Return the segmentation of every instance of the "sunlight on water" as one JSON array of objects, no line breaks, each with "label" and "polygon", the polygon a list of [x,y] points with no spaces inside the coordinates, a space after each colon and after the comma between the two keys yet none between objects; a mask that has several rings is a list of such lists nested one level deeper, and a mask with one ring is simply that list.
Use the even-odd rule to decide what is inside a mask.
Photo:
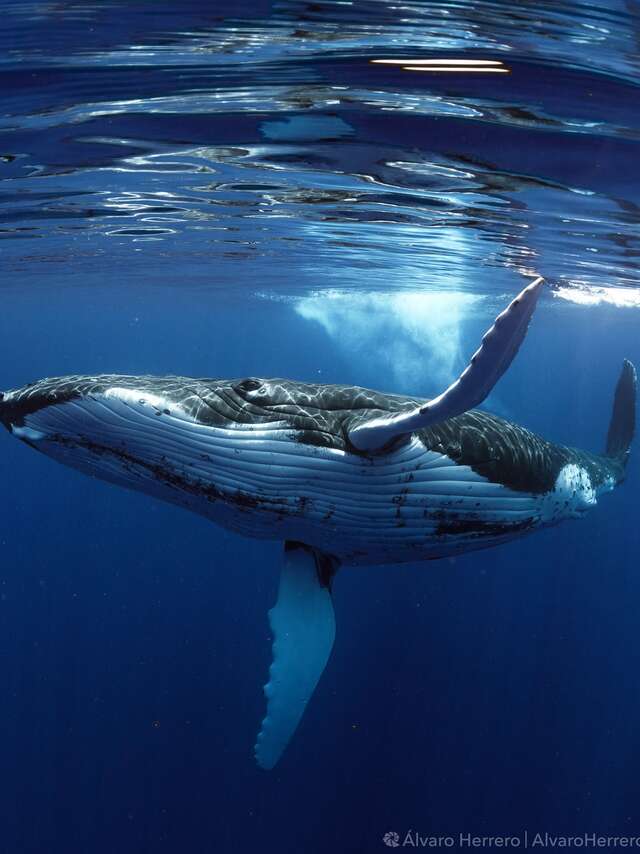
[{"label": "sunlight on water", "polygon": [[[7,76],[2,114],[1,207],[5,264],[40,283],[53,256],[65,264],[70,283],[104,284],[105,272],[135,281],[165,283],[167,253],[181,265],[180,287],[211,285],[250,298],[257,284],[273,293],[392,284],[419,290],[454,289],[489,294],[514,292],[520,280],[505,270],[541,275],[566,290],[637,289],[639,199],[636,186],[622,177],[635,172],[638,125],[636,68],[640,30],[631,4],[519,3],[515,12],[502,3],[410,3],[396,9],[390,2],[308,4],[299,0],[234,8],[223,4],[212,17],[195,1],[180,8],[133,3],[88,4],[14,3],[7,8],[2,65]],[[427,69],[457,68],[457,73],[418,73]],[[510,74],[484,74],[477,70],[508,70]],[[634,297],[624,298],[617,305],[636,305]],[[291,268],[305,271],[292,281]]]}]

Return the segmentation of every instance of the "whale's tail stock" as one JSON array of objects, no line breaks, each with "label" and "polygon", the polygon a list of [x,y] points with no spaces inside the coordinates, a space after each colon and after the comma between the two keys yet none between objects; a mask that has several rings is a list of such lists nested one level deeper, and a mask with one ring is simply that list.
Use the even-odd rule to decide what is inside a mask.
[{"label": "whale's tail stock", "polygon": [[637,374],[634,364],[625,359],[615,390],[612,412],[607,437],[605,455],[618,463],[622,472],[627,462],[635,430],[636,413]]}]

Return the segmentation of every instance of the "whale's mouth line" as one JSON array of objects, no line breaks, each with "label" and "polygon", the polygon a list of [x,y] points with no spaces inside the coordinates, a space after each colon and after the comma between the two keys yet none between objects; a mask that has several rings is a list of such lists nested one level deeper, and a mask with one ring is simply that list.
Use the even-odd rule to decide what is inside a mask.
[{"label": "whale's mouth line", "polygon": [[[292,500],[284,497],[262,496],[254,495],[239,488],[231,492],[220,489],[213,483],[198,479],[192,479],[178,473],[169,466],[164,466],[160,463],[147,462],[129,453],[125,449],[111,447],[85,438],[73,438],[60,434],[53,433],[46,436],[46,441],[59,444],[69,451],[80,450],[85,451],[97,457],[109,457],[118,461],[125,472],[135,478],[139,476],[138,471],[142,470],[160,485],[178,491],[195,498],[203,499],[212,505],[218,501],[241,510],[260,510],[281,515],[301,515],[308,506],[310,500],[303,496],[297,499],[295,508],[288,508]],[[37,443],[28,440],[28,444],[37,449]],[[208,455],[202,454],[203,461]]]}]

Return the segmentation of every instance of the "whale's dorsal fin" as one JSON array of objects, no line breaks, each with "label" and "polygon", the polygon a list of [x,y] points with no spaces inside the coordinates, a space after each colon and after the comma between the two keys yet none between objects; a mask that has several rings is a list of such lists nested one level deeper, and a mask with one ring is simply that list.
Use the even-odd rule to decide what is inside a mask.
[{"label": "whale's dorsal fin", "polygon": [[374,451],[380,449],[398,437],[429,426],[465,412],[480,404],[488,395],[512,362],[524,338],[542,288],[543,280],[540,276],[522,291],[496,319],[490,329],[485,333],[480,346],[463,372],[442,394],[411,411],[361,422],[348,432],[348,439],[354,447],[361,451]]},{"label": "whale's dorsal fin", "polygon": [[300,543],[286,542],[277,602],[269,614],[273,637],[273,662],[270,669],[269,680],[264,689],[267,700],[267,710],[255,748],[256,760],[263,769],[271,769],[278,761],[298,725],[331,653],[335,635],[335,621],[329,583],[338,565],[333,559]]}]

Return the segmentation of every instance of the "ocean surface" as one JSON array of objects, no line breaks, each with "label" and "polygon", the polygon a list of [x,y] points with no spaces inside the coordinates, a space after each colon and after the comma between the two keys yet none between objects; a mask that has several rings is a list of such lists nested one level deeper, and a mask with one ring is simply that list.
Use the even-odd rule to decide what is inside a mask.
[{"label": "ocean surface", "polygon": [[[486,2],[394,0],[245,0],[16,1],[0,3],[0,389],[13,388],[43,376],[109,372],[229,377],[280,376],[320,382],[346,382],[424,396],[438,394],[461,370],[498,311],[537,273],[549,282],[522,350],[484,407],[563,443],[601,451],[622,358],[640,363],[640,7],[636,0]],[[282,763],[267,774],[252,759],[272,646],[267,616],[276,594],[282,546],[233,535],[194,515],[64,469],[3,433],[0,444],[0,850],[4,854],[374,854],[385,850],[384,833],[451,836],[454,850],[466,849],[465,835],[534,838],[534,834],[640,836],[640,487],[638,446],[632,454],[626,482],[586,517],[497,549],[424,564],[341,570],[333,586],[338,631],[333,656]],[[506,73],[409,71],[379,58],[499,60]]]}]

